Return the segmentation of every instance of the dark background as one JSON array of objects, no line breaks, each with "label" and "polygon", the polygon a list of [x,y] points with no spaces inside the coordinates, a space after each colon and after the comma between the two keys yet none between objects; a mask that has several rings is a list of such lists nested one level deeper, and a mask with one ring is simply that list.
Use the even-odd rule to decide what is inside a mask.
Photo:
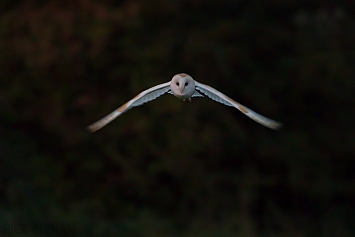
[{"label": "dark background", "polygon": [[[355,3],[335,1],[257,0],[241,1],[164,0],[152,1],[138,0],[24,1],[2,0],[0,7],[0,223],[74,223],[77,229],[75,236],[193,236],[197,237],[232,236],[248,237],[265,236],[289,237],[320,236],[355,236],[355,128],[354,124],[355,88]],[[131,110],[96,133],[88,134],[85,127],[112,111],[145,89],[168,81],[179,72],[188,73],[198,81],[212,86],[253,110],[283,123],[284,127],[279,132],[270,130],[249,119],[237,110],[204,98],[194,98],[191,103],[185,103],[170,95],[165,95],[143,106]]]}]

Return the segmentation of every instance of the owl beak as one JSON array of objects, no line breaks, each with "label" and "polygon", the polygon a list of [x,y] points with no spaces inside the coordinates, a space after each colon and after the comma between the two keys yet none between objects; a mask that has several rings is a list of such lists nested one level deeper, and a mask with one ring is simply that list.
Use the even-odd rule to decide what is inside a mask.
[{"label": "owl beak", "polygon": [[184,90],[184,86],[185,87],[183,83],[182,86],[181,84],[179,88],[181,95]]}]

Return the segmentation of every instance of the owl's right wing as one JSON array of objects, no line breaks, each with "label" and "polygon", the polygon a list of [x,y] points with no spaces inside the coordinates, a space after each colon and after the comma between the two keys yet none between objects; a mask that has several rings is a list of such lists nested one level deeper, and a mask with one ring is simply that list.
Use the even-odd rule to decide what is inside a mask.
[{"label": "owl's right wing", "polygon": [[132,108],[138,106],[155,99],[160,96],[169,91],[170,89],[170,82],[165,83],[161,84],[148,89],[140,93],[132,99],[117,109],[101,119],[87,127],[87,130],[91,132],[95,132],[109,123],[123,113]]}]

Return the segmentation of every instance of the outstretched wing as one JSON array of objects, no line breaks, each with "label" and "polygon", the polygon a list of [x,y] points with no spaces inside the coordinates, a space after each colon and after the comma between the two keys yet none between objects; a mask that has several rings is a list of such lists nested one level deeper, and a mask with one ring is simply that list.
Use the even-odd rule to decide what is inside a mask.
[{"label": "outstretched wing", "polygon": [[196,90],[197,90],[211,99],[221,103],[225,105],[234,107],[236,108],[250,118],[259,123],[269,128],[277,130],[278,129],[282,127],[282,124],[278,122],[261,115],[246,107],[235,101],[217,90],[207,85],[199,83],[195,81],[196,85]]},{"label": "outstretched wing", "polygon": [[117,109],[101,119],[87,127],[87,131],[94,132],[98,130],[109,123],[123,113],[132,108],[138,106],[155,99],[160,96],[169,91],[170,89],[170,82],[165,83],[161,84],[148,89],[142,92],[132,99]]}]

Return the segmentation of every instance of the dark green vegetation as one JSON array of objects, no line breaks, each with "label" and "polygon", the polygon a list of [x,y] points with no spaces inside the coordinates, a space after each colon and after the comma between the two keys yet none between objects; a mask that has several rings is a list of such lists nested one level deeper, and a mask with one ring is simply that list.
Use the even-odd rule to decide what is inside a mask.
[{"label": "dark green vegetation", "polygon": [[[266,236],[293,237],[316,236],[355,236],[355,139],[354,135],[355,81],[355,30],[354,5],[306,3],[311,1],[239,1],[145,1],[141,0],[29,1],[2,0],[0,4],[0,109],[0,223],[75,223],[78,232],[73,236],[192,236],[196,237],[233,236],[247,237]],[[224,106],[208,99],[196,98],[187,104],[168,94],[150,103],[131,110],[95,134],[86,133],[85,127],[118,107],[146,88],[171,80],[173,74],[187,72],[198,81],[211,85],[237,101],[266,116],[284,123],[284,128],[278,132],[267,129],[251,120],[235,109]]]}]

